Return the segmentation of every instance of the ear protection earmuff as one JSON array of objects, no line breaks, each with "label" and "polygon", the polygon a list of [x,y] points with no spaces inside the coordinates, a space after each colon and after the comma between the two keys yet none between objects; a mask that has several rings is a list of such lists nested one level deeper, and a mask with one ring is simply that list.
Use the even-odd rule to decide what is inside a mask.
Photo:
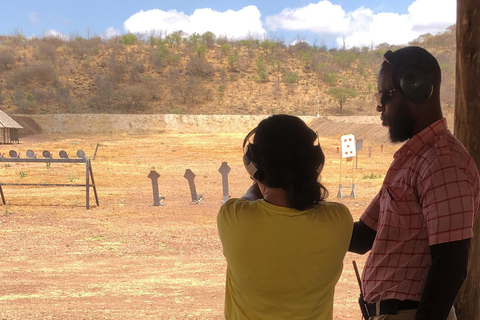
[{"label": "ear protection earmuff", "polygon": [[[244,153],[243,159],[244,165],[247,171],[252,178],[257,180],[261,179],[259,173],[262,171],[258,161],[258,149],[256,145],[249,142],[250,137],[256,132],[256,128],[247,134],[245,138],[243,143]],[[320,174],[323,169],[325,160],[325,156],[319,142],[318,144],[314,146],[313,155],[317,164],[316,170]]]},{"label": "ear protection earmuff", "polygon": [[396,87],[411,101],[421,103],[426,101],[433,93],[433,85],[429,76],[422,68],[414,63],[411,63],[401,67],[401,62],[391,50],[388,50],[384,55],[384,60],[395,68],[395,73],[393,81]]},{"label": "ear protection earmuff", "polygon": [[243,143],[244,153],[243,159],[244,165],[251,178],[256,179],[256,175],[258,171],[258,165],[256,160],[255,159],[257,154],[256,149],[257,149],[255,145],[249,142],[250,137],[255,133],[256,129],[256,128],[249,132],[245,138]]}]

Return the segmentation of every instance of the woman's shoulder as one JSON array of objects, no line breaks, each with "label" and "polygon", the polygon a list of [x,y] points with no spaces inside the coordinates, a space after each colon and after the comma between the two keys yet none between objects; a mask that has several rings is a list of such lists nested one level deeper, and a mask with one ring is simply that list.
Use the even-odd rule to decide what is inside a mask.
[{"label": "woman's shoulder", "polygon": [[221,206],[221,207],[219,211],[220,214],[229,214],[252,210],[258,201],[253,201],[241,198],[232,198],[228,200]]},{"label": "woman's shoulder", "polygon": [[326,201],[321,201],[315,208],[320,215],[323,216],[336,217],[336,218],[353,224],[353,218],[348,208],[342,203]]},{"label": "woman's shoulder", "polygon": [[348,212],[349,214],[349,209],[343,204],[338,202],[324,201],[323,201],[318,204],[318,208],[320,209],[327,210],[335,210],[343,212]]}]

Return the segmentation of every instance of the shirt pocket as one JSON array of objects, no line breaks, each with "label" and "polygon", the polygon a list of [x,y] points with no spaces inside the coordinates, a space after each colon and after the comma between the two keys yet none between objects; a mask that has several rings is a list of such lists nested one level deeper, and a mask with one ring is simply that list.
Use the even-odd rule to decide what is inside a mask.
[{"label": "shirt pocket", "polygon": [[395,228],[412,230],[424,228],[424,219],[421,207],[418,201],[414,188],[406,184],[399,182],[395,182],[390,184],[385,184],[382,199],[381,207],[385,224]]}]

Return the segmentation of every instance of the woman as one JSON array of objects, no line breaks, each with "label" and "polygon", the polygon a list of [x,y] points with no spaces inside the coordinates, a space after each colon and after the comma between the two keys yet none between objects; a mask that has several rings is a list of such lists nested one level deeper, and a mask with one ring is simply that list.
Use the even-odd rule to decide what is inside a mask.
[{"label": "woman", "polygon": [[328,191],[317,181],[325,160],[321,147],[316,143],[317,136],[300,118],[287,115],[274,115],[264,120],[245,137],[244,146],[245,152],[244,159],[245,165],[254,183],[242,198],[228,200],[220,209],[217,220],[219,233],[227,263],[225,310],[225,319],[332,319],[334,288],[342,272],[343,262],[352,233],[353,221],[348,209],[342,204],[324,201]]}]

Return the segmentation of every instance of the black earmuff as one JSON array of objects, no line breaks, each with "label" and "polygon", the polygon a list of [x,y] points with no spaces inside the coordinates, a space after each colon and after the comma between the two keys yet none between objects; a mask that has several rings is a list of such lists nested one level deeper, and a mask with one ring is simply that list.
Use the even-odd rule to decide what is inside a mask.
[{"label": "black earmuff", "polygon": [[248,173],[252,178],[257,179],[257,175],[258,171],[257,162],[255,159],[255,154],[257,153],[253,150],[256,150],[256,146],[252,144],[249,143],[245,148],[245,152],[243,158],[244,165]]},{"label": "black earmuff", "polygon": [[394,78],[392,79],[394,84],[411,101],[421,103],[426,101],[433,93],[433,85],[429,76],[421,67],[414,63],[408,63],[404,66],[401,66],[401,62],[391,50],[388,50],[384,55],[384,60],[395,68]]},{"label": "black earmuff", "polygon": [[243,159],[244,165],[247,171],[252,178],[258,180],[258,175],[257,175],[259,167],[258,166],[258,160],[256,160],[257,156],[257,149],[255,145],[249,142],[250,137],[255,133],[256,129],[256,128],[249,132],[245,138],[243,143],[244,153]]},{"label": "black earmuff", "polygon": [[315,162],[317,165],[316,171],[320,174],[323,169],[325,161],[325,156],[321,147],[319,143],[318,145],[314,146],[314,152]]}]

